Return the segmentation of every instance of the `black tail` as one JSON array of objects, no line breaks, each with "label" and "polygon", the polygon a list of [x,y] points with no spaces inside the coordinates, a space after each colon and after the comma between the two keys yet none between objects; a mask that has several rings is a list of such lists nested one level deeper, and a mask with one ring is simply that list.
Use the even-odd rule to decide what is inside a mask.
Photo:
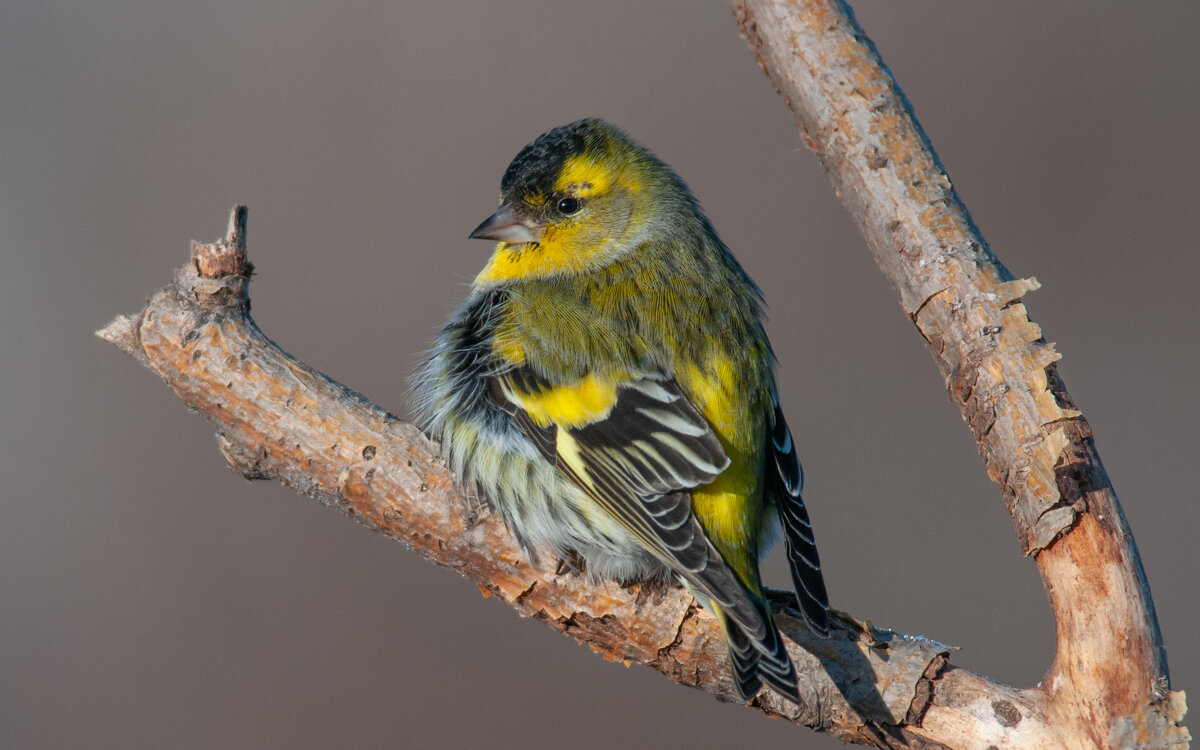
[{"label": "black tail", "polygon": [[810,628],[823,638],[829,635],[829,604],[814,537],[808,514],[802,499],[803,473],[796,455],[791,435],[774,393],[772,391],[773,414],[771,420],[770,440],[776,471],[772,472],[768,463],[768,487],[772,491],[784,531],[790,571],[800,610]]},{"label": "black tail", "polygon": [[747,700],[753,697],[764,683],[777,692],[799,704],[800,700],[795,669],[773,620],[768,604],[760,595],[749,592],[710,544],[708,565],[702,570],[684,575],[694,595],[718,618],[727,642],[734,679],[742,699]]},{"label": "black tail", "polygon": [[793,498],[786,496],[780,499],[779,510],[785,533],[786,545],[792,579],[800,609],[810,629],[822,637],[828,637],[830,625],[828,599],[820,567],[820,562],[807,513],[801,498],[798,494]]}]

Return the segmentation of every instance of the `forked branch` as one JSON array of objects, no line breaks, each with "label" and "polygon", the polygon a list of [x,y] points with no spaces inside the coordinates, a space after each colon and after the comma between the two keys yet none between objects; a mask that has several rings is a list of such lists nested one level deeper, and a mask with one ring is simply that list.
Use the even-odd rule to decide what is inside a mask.
[{"label": "forked branch", "polygon": [[[288,355],[261,332],[249,315],[249,266],[245,254],[245,207],[236,207],[225,240],[211,244],[193,243],[191,260],[176,272],[175,282],[156,292],[140,314],[119,317],[98,334],[140,359],[163,378],[186,404],[217,425],[219,448],[233,469],[250,479],[274,479],[343,512],[476,582],[483,592],[590,645],[608,659],[646,663],[679,682],[699,687],[727,700],[738,700],[728,674],[725,642],[714,620],[680,589],[656,590],[589,583],[585,577],[531,564],[499,520],[476,499],[458,494],[453,476],[438,458],[438,447],[416,429]],[[806,706],[796,707],[765,690],[753,703],[761,710],[816,727],[856,735],[861,724],[892,732],[912,710],[917,685],[935,676],[945,664],[948,647],[927,640],[863,628],[848,620],[828,642],[811,636],[796,614],[777,602],[778,618],[801,676]]]},{"label": "forked branch", "polygon": [[[1051,364],[1057,357],[1017,300],[1036,283],[1012,280],[979,237],[894,83],[844,5],[832,1],[782,5],[752,0],[734,6],[744,34],[793,109],[917,327],[931,346],[954,400],[961,404],[993,478],[1001,484],[1026,551],[1037,556],[1058,620],[1059,653],[1044,688],[1016,691],[949,665],[949,648],[928,640],[867,628],[846,617],[829,640],[815,639],[788,611],[787,597],[776,597],[777,618],[797,666],[805,705],[797,707],[764,690],[751,706],[859,743],[888,747],[1086,747],[1187,741],[1182,694],[1169,691],[1165,658],[1136,549],[1081,417],[1074,410]],[[471,579],[487,594],[588,644],[606,658],[645,663],[677,681],[734,701],[722,638],[715,622],[680,590],[651,591],[588,580],[528,563],[503,525],[474,498],[460,495],[434,444],[412,427],[282,351],[259,330],[249,314],[245,208],[237,207],[224,241],[193,245],[191,258],[139,314],[119,317],[99,333],[159,373],[183,401],[217,425],[219,448],[234,469],[248,478],[275,479],[333,507]]]}]

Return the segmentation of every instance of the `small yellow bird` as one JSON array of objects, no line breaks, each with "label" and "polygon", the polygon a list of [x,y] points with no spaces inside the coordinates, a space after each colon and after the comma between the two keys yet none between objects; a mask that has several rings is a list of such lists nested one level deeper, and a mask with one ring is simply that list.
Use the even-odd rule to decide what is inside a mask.
[{"label": "small yellow bird", "polygon": [[802,472],[776,396],[771,348],[762,326],[762,294],[723,244],[684,183],[671,169],[621,131],[596,118],[554,128],[527,145],[512,161],[501,181],[500,207],[470,237],[498,241],[494,252],[415,377],[418,408],[427,431],[442,441],[444,453],[463,482],[473,484],[501,515],[529,554],[546,547],[562,559],[583,558],[592,577],[632,581],[677,578],[719,620],[729,646],[734,682],[744,700],[755,695],[763,683],[799,703],[796,675],[764,596],[757,563],[782,528],[800,610],[813,632],[828,635],[829,606],[808,514],[801,498]]}]

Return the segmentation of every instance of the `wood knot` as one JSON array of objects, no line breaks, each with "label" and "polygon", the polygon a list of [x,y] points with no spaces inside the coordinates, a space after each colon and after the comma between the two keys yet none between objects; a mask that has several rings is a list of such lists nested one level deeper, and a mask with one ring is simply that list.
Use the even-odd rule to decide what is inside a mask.
[{"label": "wood knot", "polygon": [[1022,716],[1020,712],[1013,703],[1007,700],[994,700],[992,703],[993,712],[997,720],[1003,727],[1008,728],[1014,727],[1021,722]]}]

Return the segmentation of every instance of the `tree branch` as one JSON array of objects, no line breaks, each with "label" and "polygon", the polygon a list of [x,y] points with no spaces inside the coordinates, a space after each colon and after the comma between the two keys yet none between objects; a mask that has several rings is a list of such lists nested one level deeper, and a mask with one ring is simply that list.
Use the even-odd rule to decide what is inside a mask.
[{"label": "tree branch", "polygon": [[[1020,297],[1039,287],[1035,279],[1016,280],[991,252],[958,196],[902,92],[843,1],[819,0],[791,4],[754,0],[735,0],[734,8],[743,37],[796,116],[806,141],[821,161],[913,323],[929,345],[952,400],[959,405],[992,478],[1000,485],[1024,552],[1036,558],[1057,622],[1057,654],[1043,687],[1025,692],[1059,727],[1064,747],[1146,745],[1186,741],[1187,731],[1177,726],[1184,709],[1182,693],[1170,693],[1166,655],[1148,586],[1133,537],[1093,444],[1091,429],[1076,408],[1053,364],[1060,358],[1028,316]],[[920,731],[930,732],[946,712],[937,690]]]},{"label": "tree branch", "polygon": [[[681,589],[657,590],[589,582],[584,577],[530,564],[500,520],[477,499],[459,494],[453,477],[438,457],[438,446],[413,427],[287,354],[262,333],[249,315],[249,266],[245,254],[245,207],[236,207],[226,239],[214,244],[193,243],[191,261],[177,271],[175,281],[153,295],[140,315],[120,316],[97,334],[135,356],[160,375],[187,405],[217,425],[219,449],[233,469],[249,479],[274,479],[343,512],[378,531],[400,540],[431,561],[453,568],[517,610],[585,642],[607,659],[646,663],[676,681],[704,689],[723,700],[738,701],[728,674],[726,648],[718,625]],[[864,723],[886,736],[911,712],[916,686],[937,676],[950,648],[931,641],[843,623],[833,639],[814,638],[789,606],[792,597],[777,593],[775,607],[798,669],[805,706],[798,708],[766,690],[752,702],[756,709],[811,726],[855,737]]]},{"label": "tree branch", "polygon": [[[929,640],[881,631],[844,618],[829,640],[815,639],[788,609],[789,596],[773,597],[778,620],[800,675],[804,706],[796,707],[765,690],[750,705],[766,713],[878,747],[1070,747],[1185,742],[1183,695],[1168,690],[1166,660],[1135,546],[1082,420],[1053,369],[1054,354],[1017,300],[1037,282],[1013,281],[979,237],[894,83],[844,5],[825,1],[790,7],[752,0],[734,5],[744,34],[793,109],[917,327],[932,347],[950,390],[976,436],[990,473],[1002,486],[1025,550],[1036,556],[1058,620],[1059,653],[1044,688],[1016,691],[948,664],[949,648]],[[190,262],[134,316],[120,316],[99,333],[160,374],[183,401],[217,425],[219,448],[234,470],[249,478],[275,479],[345,513],[477,582],[483,592],[588,644],[607,659],[644,662],[675,680],[736,701],[719,627],[680,589],[660,591],[588,581],[529,564],[501,523],[476,499],[459,494],[433,443],[415,429],[281,350],[258,329],[249,313],[245,208],[237,207],[225,240],[209,245],[194,243]]]}]

